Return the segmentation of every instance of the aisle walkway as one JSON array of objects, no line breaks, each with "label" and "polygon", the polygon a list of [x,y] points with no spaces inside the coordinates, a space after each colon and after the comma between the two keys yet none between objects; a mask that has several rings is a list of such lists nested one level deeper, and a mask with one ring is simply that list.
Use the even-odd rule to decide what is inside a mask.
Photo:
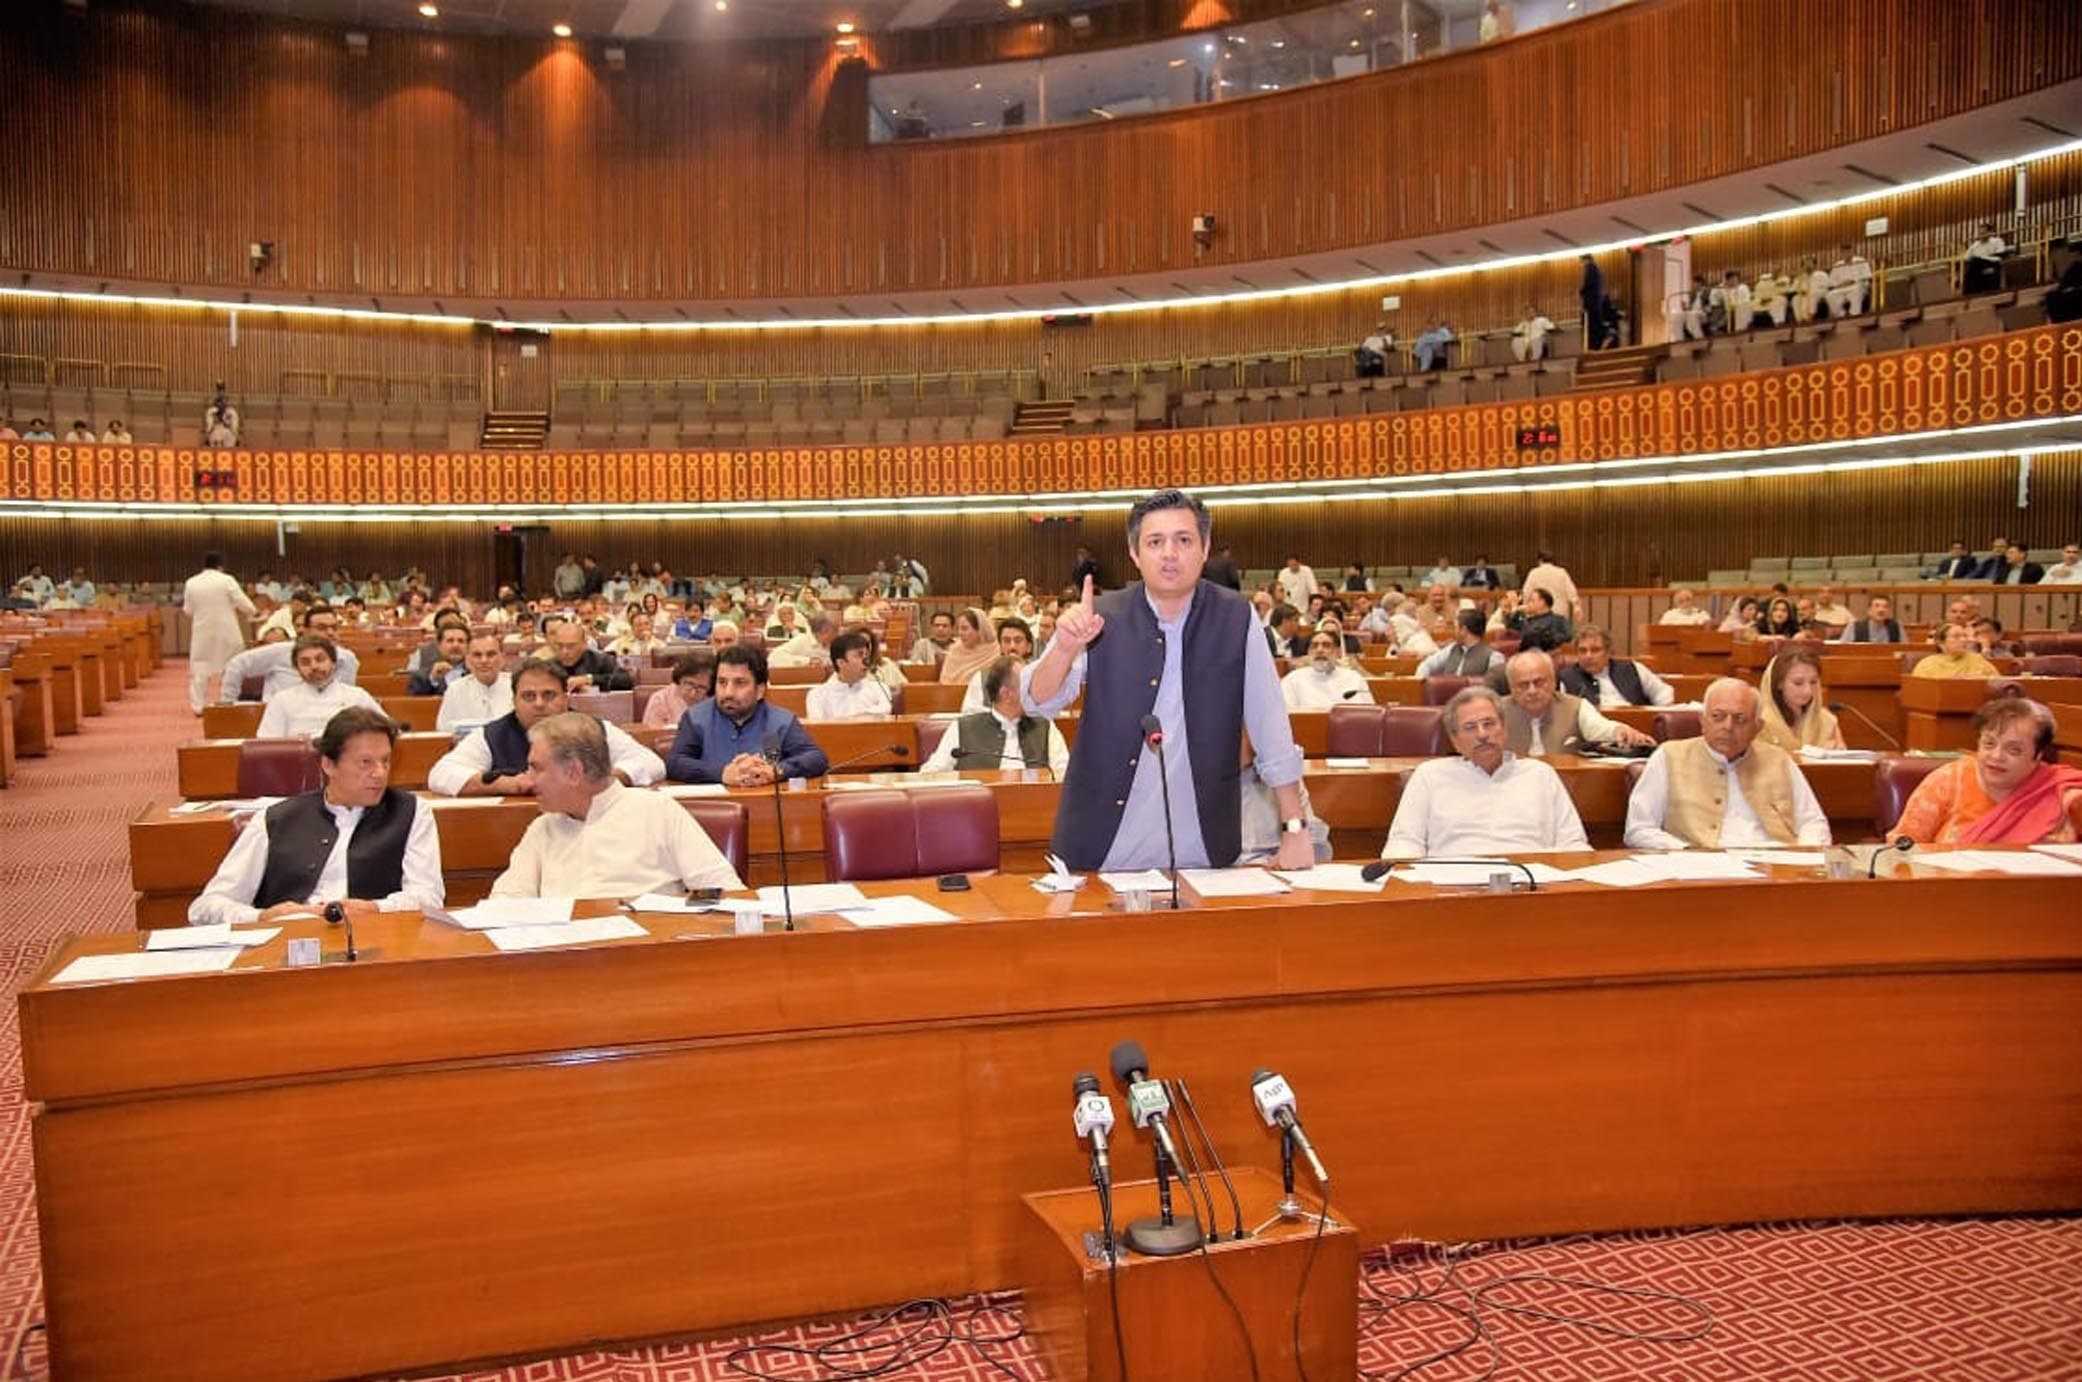
[{"label": "aisle walkway", "polygon": [[[1691,1342],[1648,1342],[1497,1311],[1498,1304],[1534,1305],[1667,1336],[1694,1332],[1697,1317],[1677,1305],[1622,1301],[1551,1283],[1523,1282],[1490,1294],[1483,1327],[1502,1350],[1498,1379],[1774,1382],[2046,1382],[2082,1378],[2082,1220],[2067,1217],[1750,1227],[1507,1244],[1470,1257],[1444,1288],[1440,1268],[1370,1264],[1361,1364],[1383,1379],[1469,1337],[1464,1287],[1528,1271],[1683,1294],[1713,1311],[1712,1332]],[[130,928],[126,823],[145,803],[174,796],[174,746],[196,732],[185,706],[185,667],[170,664],[45,759],[26,760],[17,784],[0,795],[0,1040],[0,1379],[47,1379],[27,1115],[22,1099],[15,994],[62,934]],[[891,1378],[960,1382],[1044,1376],[1025,1341],[988,1346],[991,1336],[1016,1330],[1016,1310],[955,1301],[951,1319],[915,1311],[871,1332],[883,1352],[834,1356],[854,1368],[894,1361]],[[837,1375],[784,1350],[743,1355],[744,1340],[571,1354],[511,1368],[458,1374],[444,1382],[714,1382],[751,1375],[804,1379]],[[1414,1382],[1462,1382],[1483,1376],[1493,1357],[1480,1342],[1411,1376]],[[830,1342],[859,1325],[778,1330],[758,1342],[799,1350]],[[1420,1283],[1439,1298],[1388,1308],[1389,1296],[1416,1294]]]}]

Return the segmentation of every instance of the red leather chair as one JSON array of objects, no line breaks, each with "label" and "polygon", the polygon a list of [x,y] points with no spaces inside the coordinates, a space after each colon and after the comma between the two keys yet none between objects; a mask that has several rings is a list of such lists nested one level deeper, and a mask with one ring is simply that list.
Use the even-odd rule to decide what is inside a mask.
[{"label": "red leather chair", "polygon": [[1461,690],[1474,683],[1479,679],[1465,676],[1432,676],[1425,678],[1422,690],[1423,703],[1427,706],[1443,707]]},{"label": "red leather chair", "polygon": [[265,687],[265,678],[260,676],[248,676],[242,678],[237,696],[241,702],[257,702],[263,699]]},{"label": "red leather chair", "polygon": [[241,797],[290,796],[316,790],[322,783],[319,754],[311,742],[304,739],[249,739],[240,745],[237,778],[237,792]]},{"label": "red leather chair", "polygon": [[1383,725],[1383,755],[1393,757],[1440,756],[1451,752],[1445,733],[1443,709],[1433,706],[1392,706],[1386,708]]},{"label": "red leather chair", "polygon": [[1901,757],[1884,759],[1876,765],[1874,827],[1882,840],[1890,838],[1911,795],[1921,780],[1949,760],[1933,758]]},{"label": "red leather chair", "polygon": [[749,835],[749,818],[747,809],[741,802],[708,798],[691,798],[682,803],[732,865],[741,881],[748,881]]},{"label": "red leather chair", "polygon": [[1326,730],[1326,754],[1331,757],[1386,757],[1385,738],[1386,707],[1372,704],[1340,704],[1329,709]]},{"label": "red leather chair", "polygon": [[832,882],[926,877],[944,874],[996,871],[1000,857],[997,797],[986,787],[976,784],[911,790],[829,792],[822,799],[826,875]]},{"label": "red leather chair", "polygon": [[1701,733],[1701,721],[1700,712],[1692,710],[1661,710],[1653,718],[1651,724],[1651,735],[1658,744],[1674,739],[1683,739],[1699,737]]},{"label": "red leather chair", "polygon": [[632,723],[637,719],[633,691],[621,691],[573,693],[569,698],[570,710],[591,714],[604,722],[620,726]]},{"label": "red leather chair", "polygon": [[645,685],[659,685],[668,684],[673,680],[671,663],[656,665],[641,666],[635,669],[636,684],[639,688]]},{"label": "red leather chair", "polygon": [[919,745],[919,761],[921,765],[936,752],[944,736],[951,731],[955,722],[947,719],[926,719],[918,722],[917,729]]},{"label": "red leather chair", "polygon": [[633,721],[640,722],[649,702],[654,695],[670,683],[659,684],[639,682],[630,693],[632,697]]},{"label": "red leather chair", "polygon": [[2030,655],[2023,660],[2026,673],[2035,676],[2082,677],[2082,656],[2064,654]]}]

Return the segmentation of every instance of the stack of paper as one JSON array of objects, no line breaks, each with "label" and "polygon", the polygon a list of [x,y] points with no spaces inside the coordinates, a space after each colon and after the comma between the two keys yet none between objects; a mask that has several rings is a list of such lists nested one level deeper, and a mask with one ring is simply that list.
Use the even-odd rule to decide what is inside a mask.
[{"label": "stack of paper", "polygon": [[1668,881],[1708,881],[1757,879],[1760,875],[1747,863],[1715,851],[1674,851],[1662,853],[1644,853],[1635,855],[1633,861]]},{"label": "stack of paper", "polygon": [[858,927],[868,928],[958,921],[958,917],[924,899],[907,895],[897,895],[866,900],[862,905],[844,908],[839,914]]},{"label": "stack of paper", "polygon": [[482,931],[500,928],[564,924],[572,919],[573,900],[568,898],[537,898],[497,897],[485,899],[473,907],[456,910],[446,914],[448,920],[466,929]]},{"label": "stack of paper", "polygon": [[1268,896],[1286,894],[1291,886],[1281,878],[1261,868],[1253,867],[1238,867],[1223,869],[1188,869],[1180,871],[1183,882],[1203,898]]},{"label": "stack of paper", "polygon": [[83,956],[71,962],[52,977],[51,983],[62,984],[124,980],[137,978],[195,974],[227,970],[242,952],[237,948],[215,947]]},{"label": "stack of paper", "polygon": [[[823,912],[835,912],[865,905],[868,899],[851,883],[824,884],[791,885],[786,891],[793,915],[800,916]],[[779,917],[790,909],[784,905],[784,889],[779,886],[765,886],[758,889],[758,899],[767,915]]]},{"label": "stack of paper", "polygon": [[1388,880],[1385,875],[1369,883],[1362,876],[1364,865],[1331,863],[1317,865],[1309,869],[1280,871],[1277,875],[1293,887],[1315,891],[1377,893],[1385,889]]},{"label": "stack of paper", "polygon": [[502,951],[523,951],[617,939],[645,937],[649,933],[640,925],[624,916],[603,916],[562,922],[498,927],[485,930],[483,935]]},{"label": "stack of paper", "polygon": [[192,926],[155,929],[147,933],[146,948],[150,951],[170,951],[227,947],[237,949],[262,945],[280,934],[280,927],[233,929],[229,924],[213,926]]},{"label": "stack of paper", "polygon": [[1914,856],[1923,866],[1949,872],[1994,872],[2018,876],[2054,876],[2066,878],[2082,878],[2082,864],[2052,854],[2028,851],[1976,850],[1952,850]]},{"label": "stack of paper", "polygon": [[1458,862],[1438,862],[1416,861],[1397,864],[1389,876],[1393,879],[1421,885],[1440,887],[1486,887],[1492,873],[1505,872],[1516,878],[1522,876],[1514,865],[1501,859]]},{"label": "stack of paper", "polygon": [[662,795],[676,799],[724,796],[728,794],[729,789],[722,783],[704,783],[700,784],[667,784],[659,786],[656,790]]},{"label": "stack of paper", "polygon": [[1170,891],[1173,883],[1158,869],[1146,869],[1141,871],[1127,872],[1123,871],[1103,872],[1099,875],[1101,882],[1117,893],[1132,891]]},{"label": "stack of paper", "polygon": [[1327,757],[1324,762],[1328,768],[1337,769],[1368,769],[1371,765],[1371,760],[1364,757],[1339,757]]}]

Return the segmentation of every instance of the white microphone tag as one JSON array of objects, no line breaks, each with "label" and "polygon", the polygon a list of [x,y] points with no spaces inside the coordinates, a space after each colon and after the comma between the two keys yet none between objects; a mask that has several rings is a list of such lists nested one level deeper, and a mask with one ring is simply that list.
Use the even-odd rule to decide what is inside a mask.
[{"label": "white microphone tag", "polygon": [[1253,1084],[1252,1089],[1257,1108],[1266,1124],[1272,1127],[1277,1121],[1277,1114],[1282,1108],[1292,1112],[1296,1104],[1295,1097],[1283,1077],[1276,1074]]},{"label": "white microphone tag", "polygon": [[1137,1128],[1147,1127],[1151,1116],[1168,1114],[1171,1105],[1160,1081],[1146,1080],[1130,1085],[1128,1092],[1128,1100],[1134,1124]]},{"label": "white microphone tag", "polygon": [[1089,1093],[1080,1097],[1074,1111],[1074,1125],[1077,1136],[1081,1139],[1088,1138],[1094,1130],[1111,1134],[1115,1124],[1115,1118],[1110,1099],[1100,1093]]}]

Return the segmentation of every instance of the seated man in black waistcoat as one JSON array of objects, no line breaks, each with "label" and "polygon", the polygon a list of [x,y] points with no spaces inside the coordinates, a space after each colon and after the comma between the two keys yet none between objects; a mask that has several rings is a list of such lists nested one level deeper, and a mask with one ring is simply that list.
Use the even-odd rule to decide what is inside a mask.
[{"label": "seated man in black waistcoat", "polygon": [[[557,663],[535,658],[518,665],[511,674],[513,710],[463,737],[428,770],[428,790],[445,796],[532,795],[535,787],[528,769],[528,731],[540,721],[570,709],[564,671]],[[664,761],[613,724],[603,724],[616,777],[627,785],[647,786],[663,779]]]},{"label": "seated man in black waistcoat", "polygon": [[1067,768],[1070,753],[1061,733],[1050,719],[1024,714],[1018,677],[1025,660],[1010,655],[999,657],[978,674],[987,709],[962,715],[942,736],[932,755],[921,766],[921,771],[986,771],[1049,768],[1059,779]]},{"label": "seated man in black waistcoat", "polygon": [[1671,706],[1676,700],[1674,689],[1649,668],[1631,660],[1612,656],[1609,638],[1601,627],[1585,624],[1575,631],[1576,662],[1561,670],[1559,680],[1560,689],[1600,707],[1631,706]]},{"label": "seated man in black waistcoat", "polygon": [[[1052,847],[1073,869],[1131,870],[1167,866],[1166,783],[1179,867],[1228,867],[1241,853],[1240,735],[1247,729],[1257,752],[1257,775],[1273,789],[1281,824],[1278,866],[1304,870],[1315,862],[1300,789],[1303,756],[1295,746],[1272,654],[1250,603],[1239,593],[1200,579],[1209,549],[1211,518],[1202,502],[1178,490],[1165,490],[1137,502],[1126,525],[1130,556],[1142,579],[1098,599],[1088,577],[1079,602],[1062,610],[1046,655],[1023,671],[1023,705],[1029,713],[1054,717],[1083,690],[1086,697],[1060,800]],[[1162,768],[1143,726],[1151,718],[1162,731]]]},{"label": "seated man in black waistcoat", "polygon": [[203,893],[188,908],[190,925],[269,923],[288,915],[314,915],[326,904],[338,902],[350,914],[440,907],[445,899],[440,851],[433,813],[414,795],[388,786],[397,726],[378,711],[353,706],[335,714],[317,738],[323,784],[320,790],[289,798],[248,820]]}]

